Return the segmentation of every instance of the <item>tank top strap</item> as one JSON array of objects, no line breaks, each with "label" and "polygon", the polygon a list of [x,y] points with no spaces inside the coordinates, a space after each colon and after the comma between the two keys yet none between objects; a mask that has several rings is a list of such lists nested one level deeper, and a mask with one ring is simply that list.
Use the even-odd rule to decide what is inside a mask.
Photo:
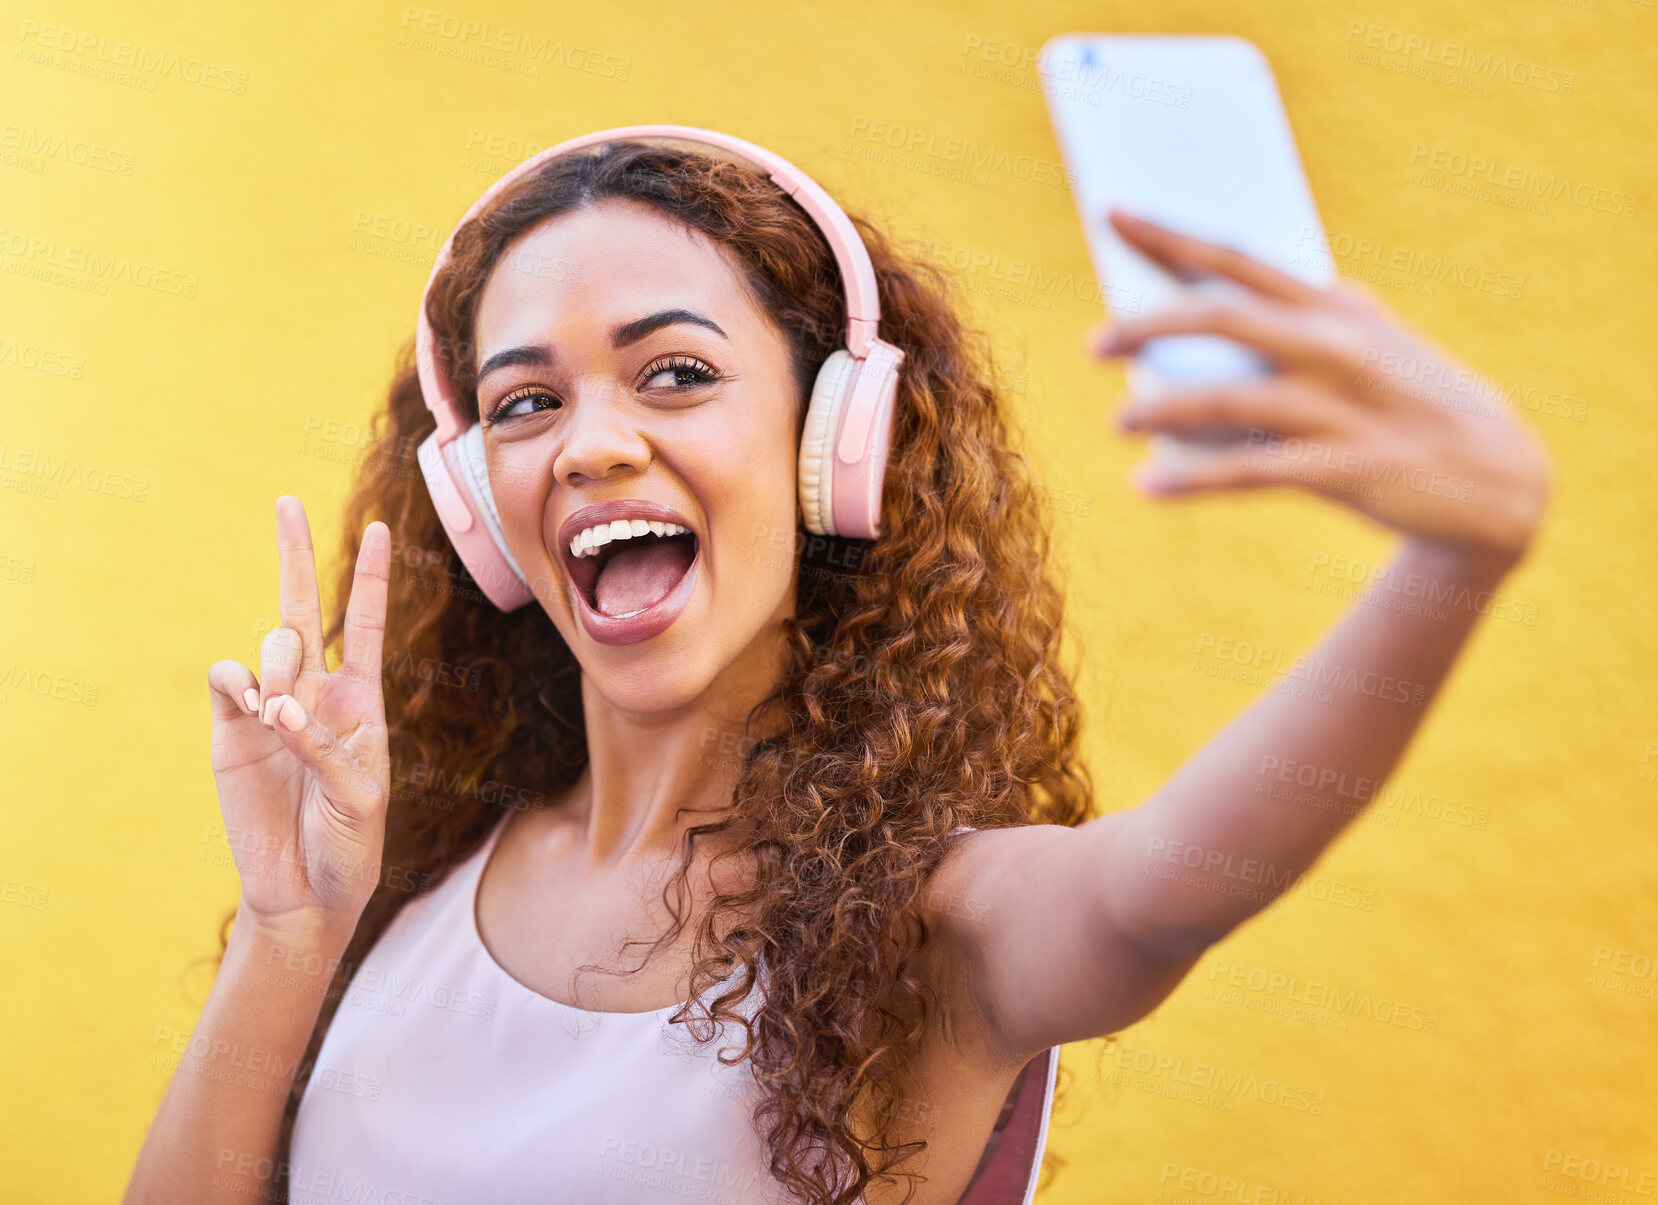
[{"label": "tank top strap", "polygon": [[1060,1047],[1054,1046],[1035,1056],[1018,1075],[989,1138],[980,1165],[957,1205],[1031,1205],[1034,1198],[1050,1119],[1059,1060]]}]

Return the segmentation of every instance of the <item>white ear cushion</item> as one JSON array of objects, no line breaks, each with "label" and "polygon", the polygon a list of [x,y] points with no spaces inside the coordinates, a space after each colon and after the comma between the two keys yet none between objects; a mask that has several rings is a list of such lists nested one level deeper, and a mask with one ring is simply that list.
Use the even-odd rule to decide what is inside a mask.
[{"label": "white ear cushion", "polygon": [[837,350],[830,355],[821,367],[817,376],[803,430],[798,465],[799,496],[807,528],[815,535],[833,535],[833,437],[837,428],[840,411],[856,363],[848,350]]},{"label": "white ear cushion", "polygon": [[459,460],[466,475],[473,499],[477,504],[486,529],[507,563],[520,580],[524,581],[524,574],[513,557],[506,542],[488,480],[487,463],[481,425],[474,423],[455,442]]}]

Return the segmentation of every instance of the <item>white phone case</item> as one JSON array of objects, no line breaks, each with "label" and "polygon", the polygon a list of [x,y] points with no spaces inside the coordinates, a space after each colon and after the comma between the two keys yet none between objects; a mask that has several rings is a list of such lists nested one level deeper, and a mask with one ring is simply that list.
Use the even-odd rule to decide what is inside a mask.
[{"label": "white phone case", "polygon": [[[1105,214],[1115,206],[1203,239],[1232,246],[1309,283],[1325,285],[1335,278],[1322,227],[1270,66],[1259,48],[1237,36],[1066,34],[1045,42],[1039,60],[1044,95],[1064,160],[1074,182],[1074,195],[1101,291],[1115,319],[1154,314],[1185,300],[1192,292],[1235,293],[1245,287],[1221,278],[1183,283],[1126,245],[1110,226]],[[1267,375],[1272,366],[1249,348],[1218,336],[1194,335],[1153,340],[1129,365],[1129,382],[1136,395]],[[1217,427],[1182,439],[1180,444],[1209,445],[1234,441],[1243,433]],[[1153,456],[1182,454],[1154,438]]]}]

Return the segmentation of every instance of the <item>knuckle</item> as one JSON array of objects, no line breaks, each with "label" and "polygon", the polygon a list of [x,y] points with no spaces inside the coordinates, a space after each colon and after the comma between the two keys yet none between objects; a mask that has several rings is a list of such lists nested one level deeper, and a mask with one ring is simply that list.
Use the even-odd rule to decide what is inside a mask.
[{"label": "knuckle", "polygon": [[363,666],[352,660],[346,659],[334,673],[339,676],[363,683],[377,690],[383,687],[383,669],[378,665]]},{"label": "knuckle", "polygon": [[222,659],[210,665],[207,676],[210,689],[230,694],[239,694],[239,688],[245,689],[249,685],[257,686],[257,678],[243,663],[235,659]]},{"label": "knuckle", "polygon": [[1193,304],[1191,312],[1194,320],[1205,325],[1218,325],[1228,320],[1235,312],[1230,305],[1213,299],[1206,299]]},{"label": "knuckle", "polygon": [[1332,298],[1346,309],[1362,312],[1370,312],[1376,310],[1380,304],[1379,300],[1373,290],[1364,282],[1344,277],[1338,279],[1331,287]]},{"label": "knuckle", "polygon": [[1131,319],[1121,319],[1110,325],[1102,332],[1101,338],[1120,346],[1132,343],[1139,338],[1146,325],[1147,318],[1133,318]]},{"label": "knuckle", "polygon": [[1233,418],[1240,409],[1240,402],[1230,395],[1215,393],[1203,395],[1199,403],[1199,415],[1204,422],[1216,422]]},{"label": "knuckle", "polygon": [[279,626],[272,629],[266,633],[261,642],[262,650],[277,653],[297,650],[300,644],[299,632],[291,627]]},{"label": "knuckle", "polygon": [[318,605],[319,599],[315,592],[307,590],[296,590],[287,600],[287,605],[284,609],[284,617],[285,621],[308,613],[310,609]]},{"label": "knuckle", "polygon": [[1168,404],[1167,409],[1167,416],[1172,421],[1198,424],[1211,422],[1222,415],[1223,408],[1220,400],[1214,393],[1204,392],[1190,395],[1176,404]]},{"label": "knuckle", "polygon": [[1295,407],[1299,410],[1312,410],[1328,401],[1330,395],[1327,390],[1314,380],[1306,377],[1296,376],[1283,378],[1279,384],[1279,392],[1286,403]]},{"label": "knuckle", "polygon": [[1255,325],[1253,317],[1237,306],[1229,303],[1213,302],[1210,316],[1206,320],[1214,329],[1223,334],[1235,337],[1245,337]]},{"label": "knuckle", "polygon": [[1361,339],[1346,339],[1335,344],[1331,349],[1331,357],[1336,366],[1345,373],[1357,376],[1363,374],[1370,366],[1368,360],[1370,354],[1366,342]]}]

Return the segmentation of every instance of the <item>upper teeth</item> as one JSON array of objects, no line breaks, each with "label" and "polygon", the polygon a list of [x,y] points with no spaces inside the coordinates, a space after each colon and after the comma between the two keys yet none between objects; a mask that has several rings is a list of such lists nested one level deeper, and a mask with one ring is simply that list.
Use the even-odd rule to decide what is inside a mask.
[{"label": "upper teeth", "polygon": [[627,539],[648,534],[659,536],[669,536],[688,533],[690,529],[676,524],[636,519],[618,519],[582,529],[570,542],[570,550],[573,556],[580,557],[594,555],[596,549],[616,539]]}]

